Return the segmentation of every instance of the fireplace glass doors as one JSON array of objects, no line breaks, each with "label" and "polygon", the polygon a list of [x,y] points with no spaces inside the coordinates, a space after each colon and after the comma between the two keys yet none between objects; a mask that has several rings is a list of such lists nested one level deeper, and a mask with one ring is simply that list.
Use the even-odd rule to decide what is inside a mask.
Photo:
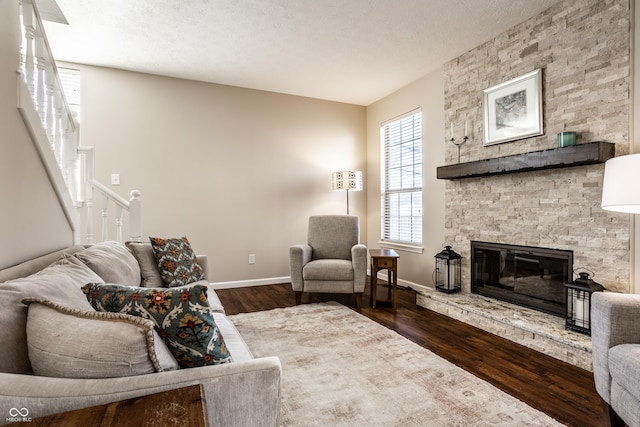
[{"label": "fireplace glass doors", "polygon": [[471,246],[471,292],[509,302],[559,316],[565,316],[566,299],[564,285],[572,280],[573,258],[573,251],[472,241]]}]

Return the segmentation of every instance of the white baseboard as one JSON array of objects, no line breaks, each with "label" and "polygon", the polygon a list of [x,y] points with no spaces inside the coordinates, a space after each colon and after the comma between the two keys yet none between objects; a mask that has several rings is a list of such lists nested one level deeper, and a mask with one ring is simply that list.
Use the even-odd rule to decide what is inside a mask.
[{"label": "white baseboard", "polygon": [[[419,291],[422,291],[430,289],[433,290],[431,287],[424,285],[419,284],[398,278],[398,286],[409,288]],[[378,273],[378,279],[382,280],[386,282],[388,276],[385,270]],[[370,272],[367,273],[370,274]]]},{"label": "white baseboard", "polygon": [[[292,282],[289,276],[284,277],[279,277],[258,279],[223,282],[214,282],[210,283],[213,289],[226,289],[257,286],[287,283]],[[398,285],[406,288],[410,288],[418,291],[433,290],[433,288],[408,281],[400,279],[398,279]],[[385,272],[379,273],[378,277],[382,280],[386,280],[387,276]]]},{"label": "white baseboard", "polygon": [[281,277],[269,278],[246,280],[225,282],[210,282],[211,286],[215,289],[225,289],[247,287],[277,284],[288,283],[292,282],[289,276],[285,277]]}]

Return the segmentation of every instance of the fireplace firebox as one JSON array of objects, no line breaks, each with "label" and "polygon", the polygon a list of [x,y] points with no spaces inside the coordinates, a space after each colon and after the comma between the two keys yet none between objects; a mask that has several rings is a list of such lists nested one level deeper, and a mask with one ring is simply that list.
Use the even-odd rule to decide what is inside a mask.
[{"label": "fireplace firebox", "polygon": [[573,251],[505,244],[471,241],[471,292],[527,307],[551,314],[564,317],[566,312],[565,284],[571,282],[573,266]]}]

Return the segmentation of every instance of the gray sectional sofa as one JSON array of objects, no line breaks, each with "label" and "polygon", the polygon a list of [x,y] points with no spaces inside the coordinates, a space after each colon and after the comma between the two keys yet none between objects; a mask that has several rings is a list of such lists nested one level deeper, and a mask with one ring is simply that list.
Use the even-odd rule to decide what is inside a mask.
[{"label": "gray sectional sofa", "polygon": [[[81,288],[88,283],[104,282],[135,286],[154,285],[148,260],[150,245],[146,243],[129,243],[125,245],[109,242],[88,247],[74,246],[39,257],[0,271],[0,394],[0,425],[12,422],[17,414],[32,418],[116,401],[197,384],[203,385],[209,426],[277,426],[281,389],[281,364],[277,357],[254,358],[242,337],[225,315],[224,308],[214,291],[205,279],[197,283],[208,287],[206,293],[211,312],[233,361],[228,363],[180,369],[157,333],[145,320],[119,322],[124,315],[108,313],[116,319],[94,318],[91,306]],[[197,256],[206,278],[207,263],[206,256]],[[77,356],[83,350],[88,348],[92,357]]]}]

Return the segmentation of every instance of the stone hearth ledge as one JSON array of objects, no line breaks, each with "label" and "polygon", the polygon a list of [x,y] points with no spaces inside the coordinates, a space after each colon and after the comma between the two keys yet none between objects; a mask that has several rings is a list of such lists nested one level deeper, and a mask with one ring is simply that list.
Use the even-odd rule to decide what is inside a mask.
[{"label": "stone hearth ledge", "polygon": [[447,294],[428,289],[420,289],[417,294],[417,305],[461,321],[578,367],[589,371],[593,371],[592,360],[592,345],[590,336],[566,330],[564,326],[565,319],[483,296],[466,293]]}]

